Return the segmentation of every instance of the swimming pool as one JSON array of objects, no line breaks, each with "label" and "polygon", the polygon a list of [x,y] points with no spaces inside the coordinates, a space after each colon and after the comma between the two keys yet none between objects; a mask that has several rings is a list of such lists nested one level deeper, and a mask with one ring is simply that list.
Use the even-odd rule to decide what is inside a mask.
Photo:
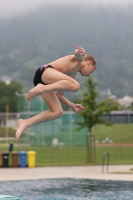
[{"label": "swimming pool", "polygon": [[38,179],[40,180],[12,181],[8,181],[0,182],[0,194],[3,194],[15,196],[19,196],[21,200],[132,200],[133,198],[133,182],[121,181],[110,181],[98,180],[78,179]]}]

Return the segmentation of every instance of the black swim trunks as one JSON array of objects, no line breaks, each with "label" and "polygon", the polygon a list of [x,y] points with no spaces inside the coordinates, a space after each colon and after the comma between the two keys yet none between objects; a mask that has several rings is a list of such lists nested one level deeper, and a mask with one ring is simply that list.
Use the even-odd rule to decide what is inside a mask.
[{"label": "black swim trunks", "polygon": [[48,68],[54,68],[50,65],[44,65],[40,67],[39,67],[35,73],[35,75],[33,79],[34,86],[35,86],[39,83],[41,83],[45,85],[46,85],[41,79],[41,77],[44,71]]}]

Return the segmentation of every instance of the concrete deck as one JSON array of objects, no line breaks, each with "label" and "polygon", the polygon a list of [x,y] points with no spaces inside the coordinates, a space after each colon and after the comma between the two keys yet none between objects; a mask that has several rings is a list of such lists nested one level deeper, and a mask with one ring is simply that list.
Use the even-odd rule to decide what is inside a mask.
[{"label": "concrete deck", "polygon": [[133,174],[109,174],[112,172],[130,172],[130,169],[133,168],[133,165],[110,165],[109,168],[108,173],[106,173],[106,167],[104,167],[104,173],[102,173],[102,166],[84,166],[56,167],[45,167],[25,168],[0,168],[0,181],[9,181],[22,180],[41,179],[60,178],[79,178],[92,179],[111,180],[118,180],[129,181],[133,181]]}]

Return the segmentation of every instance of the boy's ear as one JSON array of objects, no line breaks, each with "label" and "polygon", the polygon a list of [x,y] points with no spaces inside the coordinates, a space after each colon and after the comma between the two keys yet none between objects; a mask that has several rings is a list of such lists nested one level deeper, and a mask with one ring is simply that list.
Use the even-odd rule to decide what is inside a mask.
[{"label": "boy's ear", "polygon": [[86,64],[91,65],[91,61],[90,60],[86,62],[88,63]]}]

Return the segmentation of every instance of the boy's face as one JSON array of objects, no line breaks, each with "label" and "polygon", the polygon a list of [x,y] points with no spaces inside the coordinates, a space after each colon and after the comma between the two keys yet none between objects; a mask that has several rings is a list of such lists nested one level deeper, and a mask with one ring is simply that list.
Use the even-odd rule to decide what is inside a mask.
[{"label": "boy's face", "polygon": [[94,71],[96,67],[90,63],[92,62],[90,61],[82,61],[80,65],[80,72],[82,76],[88,76]]}]

